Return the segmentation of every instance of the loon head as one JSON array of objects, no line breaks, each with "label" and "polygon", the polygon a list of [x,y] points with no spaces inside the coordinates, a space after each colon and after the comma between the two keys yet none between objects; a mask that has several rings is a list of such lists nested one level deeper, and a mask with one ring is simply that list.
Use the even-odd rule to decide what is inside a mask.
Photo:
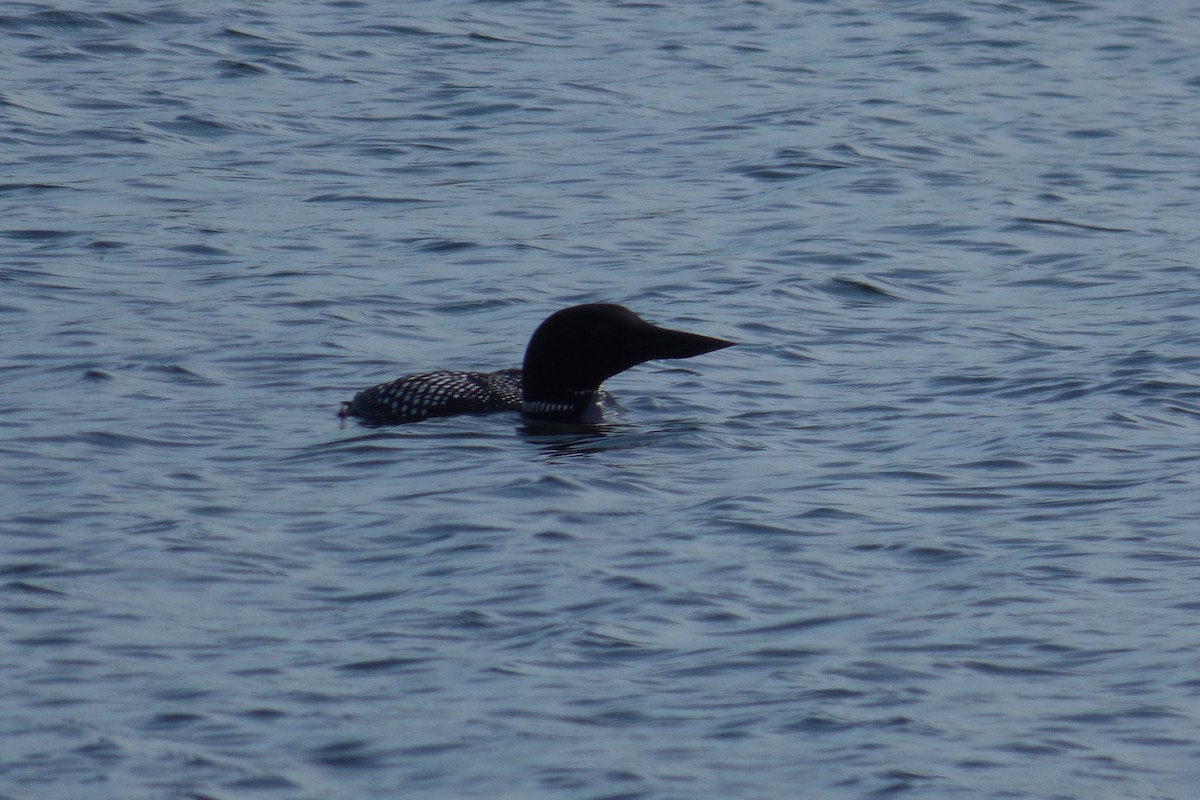
[{"label": "loon head", "polygon": [[549,317],[535,331],[526,350],[523,368],[523,409],[528,416],[569,421],[582,421],[595,402],[594,395],[604,380],[648,360],[670,358],[689,358],[728,347],[735,343],[726,340],[654,326],[624,307],[613,304],[586,304],[560,310]]}]

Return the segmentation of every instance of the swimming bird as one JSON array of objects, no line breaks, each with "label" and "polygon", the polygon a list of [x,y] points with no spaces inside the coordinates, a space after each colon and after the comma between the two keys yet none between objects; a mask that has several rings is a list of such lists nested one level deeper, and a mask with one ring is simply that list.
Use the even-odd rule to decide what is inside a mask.
[{"label": "swimming bird", "polygon": [[353,416],[375,424],[395,424],[413,422],[433,417],[515,410],[533,420],[575,423],[601,423],[601,384],[604,380],[650,359],[690,358],[734,345],[730,341],[651,325],[628,309],[616,304],[584,304],[563,309],[549,316],[534,332],[525,351],[523,367],[492,372],[439,371],[413,374],[363,390],[341,406],[340,418]]}]

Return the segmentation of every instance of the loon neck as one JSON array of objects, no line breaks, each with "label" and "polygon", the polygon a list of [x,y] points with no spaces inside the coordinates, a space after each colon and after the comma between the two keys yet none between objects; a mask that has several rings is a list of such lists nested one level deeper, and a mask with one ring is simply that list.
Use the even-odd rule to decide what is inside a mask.
[{"label": "loon neck", "polygon": [[522,401],[521,411],[524,415],[534,419],[563,422],[602,422],[602,416],[598,402],[597,390],[591,389],[573,389],[541,394],[532,398],[527,390]]}]

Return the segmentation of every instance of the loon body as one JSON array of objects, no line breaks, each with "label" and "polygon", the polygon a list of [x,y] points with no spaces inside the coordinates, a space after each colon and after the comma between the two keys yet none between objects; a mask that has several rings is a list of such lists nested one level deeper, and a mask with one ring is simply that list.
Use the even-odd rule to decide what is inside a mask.
[{"label": "loon body", "polygon": [[603,421],[599,405],[602,381],[650,359],[688,358],[734,345],[726,340],[653,326],[622,306],[610,304],[586,304],[560,310],[545,320],[535,331],[526,349],[523,368],[486,372],[439,371],[409,375],[359,392],[338,412],[340,417],[354,416],[376,424],[410,423],[431,417],[519,410],[528,418],[547,421],[587,423]]}]

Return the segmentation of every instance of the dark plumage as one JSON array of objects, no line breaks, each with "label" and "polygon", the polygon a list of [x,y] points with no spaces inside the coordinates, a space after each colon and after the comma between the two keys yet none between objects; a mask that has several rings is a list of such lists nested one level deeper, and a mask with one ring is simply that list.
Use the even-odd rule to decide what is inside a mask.
[{"label": "dark plumage", "polygon": [[398,424],[439,416],[511,410],[519,410],[531,419],[570,422],[601,422],[597,393],[602,381],[640,363],[657,358],[689,358],[733,345],[730,341],[653,326],[624,307],[611,304],[590,304],[566,308],[548,317],[533,334],[526,350],[523,369],[508,369],[495,372],[442,371],[414,374],[361,391],[342,407],[340,417],[354,416],[378,424]]},{"label": "dark plumage", "polygon": [[348,403],[343,404],[341,416],[355,416],[376,422],[397,423],[416,421],[430,417],[520,409],[522,396],[521,369],[509,369],[490,373],[482,372],[440,371],[411,374],[360,392]]}]

